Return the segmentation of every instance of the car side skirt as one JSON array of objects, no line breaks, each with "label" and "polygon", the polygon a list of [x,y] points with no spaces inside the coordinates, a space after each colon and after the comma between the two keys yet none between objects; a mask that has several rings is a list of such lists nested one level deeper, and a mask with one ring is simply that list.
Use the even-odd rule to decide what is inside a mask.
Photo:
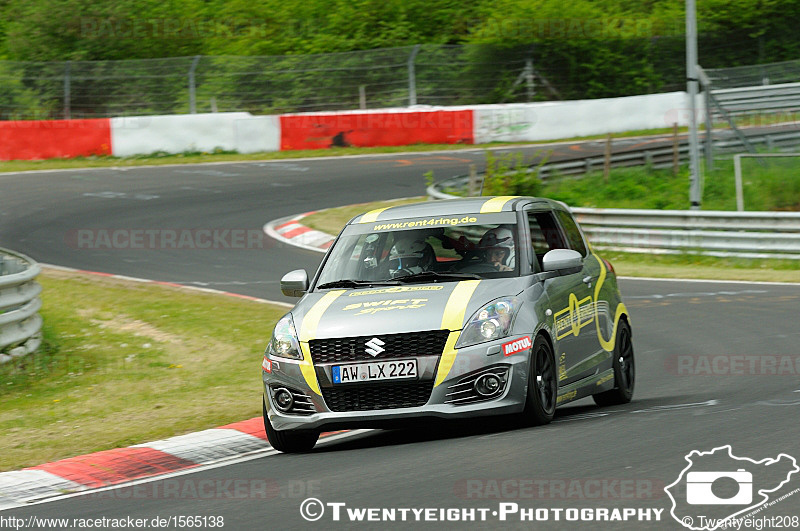
[{"label": "car side skirt", "polygon": [[579,399],[606,391],[613,389],[615,384],[613,367],[597,373],[577,382],[558,388],[557,406],[561,406]]}]

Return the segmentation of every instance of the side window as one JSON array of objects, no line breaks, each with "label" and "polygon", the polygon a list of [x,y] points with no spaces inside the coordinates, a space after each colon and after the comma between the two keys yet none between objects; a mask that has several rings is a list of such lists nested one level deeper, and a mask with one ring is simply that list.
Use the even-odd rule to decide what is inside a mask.
[{"label": "side window", "polygon": [[542,267],[542,259],[547,252],[553,249],[559,249],[568,248],[563,238],[552,212],[529,212],[527,213],[531,238],[531,246],[541,269]]},{"label": "side window", "polygon": [[556,210],[557,214],[572,249],[578,252],[585,257],[587,253],[586,247],[577,225],[570,214],[561,210]]}]

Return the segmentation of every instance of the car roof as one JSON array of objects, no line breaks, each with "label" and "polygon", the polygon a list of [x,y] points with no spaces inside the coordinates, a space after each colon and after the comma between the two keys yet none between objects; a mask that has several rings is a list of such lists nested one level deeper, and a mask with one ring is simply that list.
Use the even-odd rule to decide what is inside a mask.
[{"label": "car roof", "polygon": [[432,200],[416,203],[372,210],[359,215],[350,220],[349,224],[368,222],[432,216],[439,216],[462,215],[481,213],[512,212],[520,210],[525,206],[536,203],[547,208],[563,210],[567,209],[563,203],[549,199],[524,196],[482,196],[465,198],[441,200]]}]

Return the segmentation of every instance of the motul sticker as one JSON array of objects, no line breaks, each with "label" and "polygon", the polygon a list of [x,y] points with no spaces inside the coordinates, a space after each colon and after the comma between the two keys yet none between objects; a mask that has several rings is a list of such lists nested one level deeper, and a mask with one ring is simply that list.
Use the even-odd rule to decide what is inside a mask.
[{"label": "motul sticker", "polygon": [[525,351],[532,346],[531,338],[528,336],[526,336],[503,344],[501,348],[503,352],[504,356],[509,356],[521,352]]},{"label": "motul sticker", "polygon": [[268,359],[266,355],[265,355],[262,362],[262,368],[264,372],[271,373],[272,371],[272,362]]}]

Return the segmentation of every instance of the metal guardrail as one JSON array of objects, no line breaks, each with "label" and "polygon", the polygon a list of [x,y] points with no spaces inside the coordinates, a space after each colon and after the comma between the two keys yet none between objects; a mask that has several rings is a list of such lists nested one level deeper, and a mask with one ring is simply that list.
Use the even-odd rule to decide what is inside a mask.
[{"label": "metal guardrail", "polygon": [[[683,253],[748,258],[765,258],[800,259],[800,212],[739,212],[577,208],[571,208],[591,243],[595,248],[633,252]],[[432,184],[428,189],[428,195],[435,199],[448,199],[456,196],[442,192],[442,188],[455,179]]]},{"label": "metal guardrail", "polygon": [[749,114],[768,111],[783,111],[787,110],[800,111],[800,83],[784,83],[786,84],[753,86],[737,88],[717,89],[712,86],[712,92],[715,98],[725,109],[729,114]]},{"label": "metal guardrail", "polygon": [[41,343],[42,318],[38,313],[41,307],[40,293],[42,288],[35,280],[41,271],[41,267],[29,257],[0,247],[0,364],[6,363],[16,358],[24,356],[37,350]]}]

